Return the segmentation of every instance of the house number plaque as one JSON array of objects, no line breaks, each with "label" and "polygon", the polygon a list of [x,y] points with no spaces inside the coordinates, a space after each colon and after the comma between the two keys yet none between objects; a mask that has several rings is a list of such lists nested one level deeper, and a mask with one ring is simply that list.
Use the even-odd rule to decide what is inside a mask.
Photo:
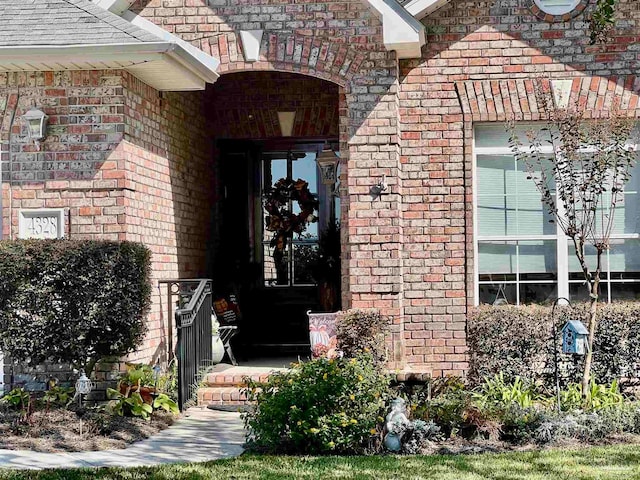
[{"label": "house number plaque", "polygon": [[28,239],[51,239],[62,238],[64,235],[64,209],[35,209],[33,210],[21,210],[19,213],[19,238]]}]

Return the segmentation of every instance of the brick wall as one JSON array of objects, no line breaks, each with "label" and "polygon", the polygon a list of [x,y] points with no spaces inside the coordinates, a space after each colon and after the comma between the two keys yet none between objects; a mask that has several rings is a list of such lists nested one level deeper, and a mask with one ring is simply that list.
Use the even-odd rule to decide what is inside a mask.
[{"label": "brick wall", "polygon": [[601,109],[614,92],[623,97],[625,108],[634,109],[632,91],[638,91],[637,81],[630,76],[637,72],[638,53],[635,42],[640,29],[640,3],[632,1],[620,1],[617,26],[609,45],[589,46],[586,16],[590,9],[577,11],[565,21],[548,22],[537,17],[531,0],[500,0],[493,2],[453,1],[425,19],[428,35],[422,58],[401,62],[399,108],[402,136],[402,162],[405,178],[403,221],[405,234],[404,281],[406,304],[406,345],[409,362],[430,368],[434,375],[446,372],[459,373],[466,369],[465,323],[467,308],[473,304],[473,260],[472,145],[473,121],[504,121],[513,114],[523,120],[539,119],[532,80],[548,76],[552,78],[586,77],[585,81],[574,82],[574,97],[579,96],[580,85],[595,85],[582,94],[586,107]]},{"label": "brick wall", "polygon": [[[3,238],[18,238],[18,211],[22,208],[65,208],[66,237],[140,241],[148,245],[153,253],[152,262],[153,302],[148,321],[149,332],[142,348],[128,358],[132,361],[149,361],[157,357],[166,358],[167,315],[166,296],[161,298],[157,280],[201,276],[205,273],[210,221],[211,143],[203,110],[205,106],[201,92],[161,94],[124,72],[118,70],[64,73],[0,74],[0,146],[2,154],[2,218]],[[38,147],[28,140],[21,116],[34,104],[49,116],[48,136]],[[70,373],[61,366],[55,373],[64,380]],[[35,376],[46,377],[53,367],[37,371]],[[105,365],[105,374],[117,367]],[[25,370],[23,380],[34,375]]]},{"label": "brick wall", "polygon": [[149,318],[149,332],[144,347],[132,357],[138,361],[148,361],[159,357],[164,360],[167,352],[166,338],[169,333],[168,323],[174,320],[168,317],[165,287],[158,286],[158,280],[195,278],[207,276],[207,260],[210,238],[212,190],[213,184],[212,147],[213,142],[208,133],[203,92],[175,93],[161,94],[128,74],[123,75],[125,91],[125,136],[117,152],[124,162],[126,174],[132,185],[126,196],[127,239],[145,243],[152,251],[153,304]]},{"label": "brick wall", "polygon": [[[124,117],[123,92],[120,73],[113,71],[94,71],[90,72],[53,72],[18,74],[0,73],[0,114],[2,119],[1,140],[2,144],[3,238],[16,238],[18,233],[18,211],[22,208],[65,208],[67,234],[73,238],[89,238],[122,239],[124,220],[120,210],[124,203],[125,182],[118,170],[121,166],[111,156],[124,136]],[[34,104],[49,116],[48,136],[38,147],[26,137],[26,126],[20,117]]]},{"label": "brick wall", "polygon": [[[585,79],[574,82],[575,95],[605,111],[612,95],[622,94],[621,105],[630,110],[637,108],[638,30],[640,26],[640,2],[620,0],[617,26],[609,45],[588,46],[587,18],[590,6],[563,19],[541,19],[531,0],[453,1],[424,20],[429,33],[421,59],[398,61],[381,44],[380,22],[359,0],[291,3],[184,0],[138,0],[134,10],[221,60],[220,91],[242,89],[245,98],[219,97],[214,104],[221,122],[207,124],[202,93],[161,95],[128,76],[108,72],[0,77],[0,115],[11,129],[12,112],[24,112],[30,94],[47,98],[56,136],[46,141],[41,152],[32,151],[15,123],[12,136],[3,126],[2,158],[12,149],[16,158],[3,169],[3,206],[3,230],[10,233],[9,208],[58,201],[70,207],[71,233],[140,239],[153,246],[156,278],[195,273],[206,263],[207,221],[201,207],[215,201],[206,190],[216,177],[207,164],[213,137],[277,137],[272,110],[283,104],[259,96],[255,71],[289,72],[288,76],[271,75],[262,90],[300,80],[293,73],[328,80],[336,86],[326,90],[317,80],[306,79],[305,89],[337,100],[325,115],[337,115],[342,161],[343,290],[345,306],[378,308],[394,317],[394,367],[409,365],[414,372],[461,374],[466,368],[465,322],[467,310],[473,303],[473,212],[472,143],[473,121],[502,121],[512,113],[523,119],[537,119],[530,81],[541,77]],[[258,62],[245,62],[239,38],[239,29],[265,29]],[[161,311],[154,309],[152,343],[142,357],[149,356],[160,337]],[[372,200],[369,190],[386,175],[390,194]],[[322,134],[301,124],[296,127],[301,135]],[[252,108],[250,104],[266,105],[269,113]],[[301,101],[289,90],[287,102]],[[252,124],[243,120],[251,115],[261,121]],[[299,105],[307,119],[308,107]]]}]

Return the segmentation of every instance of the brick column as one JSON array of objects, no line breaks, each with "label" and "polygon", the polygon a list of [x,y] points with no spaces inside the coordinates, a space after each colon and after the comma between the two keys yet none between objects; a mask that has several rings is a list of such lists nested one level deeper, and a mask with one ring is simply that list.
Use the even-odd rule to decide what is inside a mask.
[{"label": "brick column", "polygon": [[[391,368],[403,368],[404,362],[402,261],[403,235],[401,220],[402,202],[402,170],[400,166],[400,153],[398,125],[397,65],[392,55],[378,52],[372,54],[370,59],[375,62],[379,76],[358,76],[354,78],[346,95],[347,121],[341,121],[341,127],[348,130],[347,149],[348,154],[342,159],[346,168],[342,175],[347,188],[343,195],[343,202],[347,204],[342,211],[342,223],[346,233],[343,237],[343,259],[349,298],[344,307],[359,308],[375,308],[392,318],[392,335],[390,341],[392,356]],[[386,191],[377,197],[371,194],[371,189],[384,179],[388,186]]]}]

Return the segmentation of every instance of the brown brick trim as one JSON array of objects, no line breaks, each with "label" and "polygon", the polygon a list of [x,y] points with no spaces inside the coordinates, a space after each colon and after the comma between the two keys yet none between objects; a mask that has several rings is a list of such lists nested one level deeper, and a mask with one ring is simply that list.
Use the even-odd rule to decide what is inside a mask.
[{"label": "brown brick trim", "polygon": [[[464,81],[456,82],[456,88],[465,116],[474,122],[503,121],[513,118],[518,121],[535,121],[547,118],[538,97],[538,88],[548,89],[550,80],[515,79],[511,80],[500,80]],[[588,118],[606,118],[612,109],[616,108],[630,116],[640,116],[640,77],[633,76],[609,77],[584,77],[572,79],[571,91],[568,104],[583,110]]]},{"label": "brown brick trim", "polygon": [[8,142],[14,122],[14,118],[18,103],[19,97],[17,89],[15,90],[3,90],[0,94],[0,132],[1,136],[0,140],[3,142]]},{"label": "brown brick trim", "polygon": [[534,0],[528,0],[529,8],[534,15],[538,18],[547,22],[566,22],[577,16],[583,12],[590,2],[590,0],[583,0],[571,11],[565,14],[561,15],[550,15],[545,12],[536,4]]},{"label": "brown brick trim", "polygon": [[229,32],[218,36],[202,39],[199,46],[204,51],[221,60],[219,71],[223,73],[258,70],[293,72],[308,75],[330,81],[344,87],[349,84],[353,76],[358,73],[366,56],[366,52],[353,49],[343,43],[329,41],[319,38],[291,35],[283,33],[264,33],[260,50],[260,60],[256,62],[245,62],[239,35],[233,32]]}]

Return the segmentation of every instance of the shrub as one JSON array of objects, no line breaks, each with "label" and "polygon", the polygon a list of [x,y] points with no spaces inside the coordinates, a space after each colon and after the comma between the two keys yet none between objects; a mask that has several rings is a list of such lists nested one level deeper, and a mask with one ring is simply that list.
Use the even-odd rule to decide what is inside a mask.
[{"label": "shrub", "polygon": [[[470,363],[469,380],[476,385],[484,378],[502,372],[508,381],[518,377],[542,381],[547,388],[552,390],[554,383],[553,347],[551,341],[551,307],[539,306],[484,306],[475,310],[468,319],[468,332],[467,339],[470,352]],[[621,303],[600,306],[598,326],[595,334],[593,376],[600,382],[609,383],[618,379],[623,390],[631,388],[640,381],[640,303]],[[586,319],[588,314],[588,304],[577,304],[571,307],[558,307],[556,312],[557,330],[556,347],[559,353],[559,367],[561,382],[565,385],[579,378],[583,361],[581,357],[561,354],[561,339],[560,330],[568,319]]]},{"label": "shrub", "polygon": [[582,384],[574,383],[570,384],[565,388],[560,391],[560,402],[562,410],[582,410],[591,411],[605,409],[621,405],[625,401],[622,395],[619,391],[618,383],[615,379],[610,385],[598,384],[591,379],[588,390],[584,396],[582,393]]},{"label": "shrub", "polygon": [[90,374],[97,362],[104,357],[121,356],[135,349],[142,341],[145,331],[145,316],[149,308],[151,288],[149,279],[150,252],[143,244],[124,242],[53,240],[0,241],[0,276],[3,280],[0,286],[0,349],[13,358],[33,366],[48,360],[67,363]]},{"label": "shrub", "polygon": [[614,434],[625,433],[631,433],[636,434],[640,433],[640,405],[636,402],[628,402],[611,407],[586,413],[581,411],[576,412],[556,414],[549,414],[534,433],[534,439],[541,444],[549,443],[564,439],[572,439],[587,442],[592,442],[600,440]]},{"label": "shrub", "polygon": [[337,317],[336,323],[337,347],[347,357],[354,358],[363,353],[370,353],[372,357],[377,364],[385,364],[387,357],[387,351],[385,342],[385,338],[389,328],[389,319],[375,310],[366,310],[352,309]]},{"label": "shrub", "polygon": [[455,436],[465,428],[465,413],[471,404],[471,396],[469,392],[464,390],[457,390],[448,392],[433,398],[411,406],[412,417],[426,421],[432,421],[439,426],[443,434],[447,437]]},{"label": "shrub", "polygon": [[247,381],[246,392],[249,400],[255,402],[255,409],[243,415],[248,432],[248,443],[255,449],[270,452],[305,453],[360,453],[375,450],[380,439],[382,417],[385,413],[385,403],[389,393],[389,378],[377,368],[370,354],[366,354],[350,359],[317,359],[307,362],[293,365],[291,370],[272,374],[266,382]]},{"label": "shrub", "polygon": [[539,399],[535,386],[518,376],[516,376],[512,382],[506,382],[503,374],[500,373],[491,378],[487,378],[476,390],[473,395],[473,400],[484,408],[503,409],[510,407],[514,404],[523,409],[529,408],[534,406],[534,401]]}]

